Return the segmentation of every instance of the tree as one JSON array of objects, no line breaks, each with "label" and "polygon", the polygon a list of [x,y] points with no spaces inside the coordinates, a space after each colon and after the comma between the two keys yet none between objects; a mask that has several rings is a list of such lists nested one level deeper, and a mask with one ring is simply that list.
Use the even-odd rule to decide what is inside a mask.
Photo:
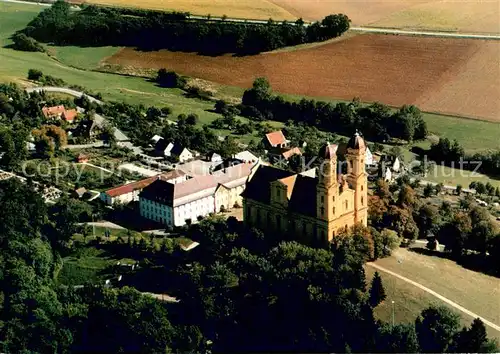
[{"label": "tree", "polygon": [[384,301],[386,297],[385,290],[383,285],[382,280],[378,272],[375,272],[374,276],[371,283],[370,291],[370,295],[369,299],[370,305],[374,308]]},{"label": "tree", "polygon": [[376,232],[376,230],[372,230],[372,234],[374,239],[375,255],[375,259],[391,256],[392,251],[399,247],[401,240],[395,231],[388,229],[384,229],[380,232]]},{"label": "tree", "polygon": [[163,68],[158,71],[157,75],[156,80],[159,85],[163,87],[174,88],[179,88],[184,89],[187,83],[187,79],[179,75],[175,72],[173,71],[169,71]]},{"label": "tree", "polygon": [[437,208],[430,204],[425,204],[420,207],[414,217],[416,223],[419,230],[419,234],[420,238],[425,238],[431,232],[438,229],[440,223],[439,212]]},{"label": "tree", "polygon": [[479,181],[475,183],[475,188],[476,192],[480,195],[485,194],[487,190],[485,185],[481,182],[480,183]]},{"label": "tree", "polygon": [[435,190],[432,184],[428,183],[427,183],[424,188],[423,193],[424,197],[427,198],[435,194]]},{"label": "tree", "polygon": [[432,353],[442,353],[447,351],[452,341],[460,326],[460,316],[443,306],[439,307],[430,307],[422,311],[421,315],[415,320],[415,327],[421,352]]},{"label": "tree", "polygon": [[186,118],[186,124],[194,126],[195,125],[198,123],[199,119],[198,115],[194,114],[189,114]]},{"label": "tree", "polygon": [[419,353],[419,348],[418,341],[414,325],[412,324],[395,324],[394,326],[389,324],[383,324],[378,330],[375,342],[375,352],[382,353]]},{"label": "tree", "polygon": [[13,43],[12,47],[17,50],[23,51],[34,52],[45,52],[45,47],[44,49],[43,45],[38,42],[33,38],[25,35],[26,34],[21,33],[17,33],[12,37]]},{"label": "tree", "polygon": [[29,69],[28,74],[28,80],[38,81],[39,79],[43,77],[43,75],[42,71],[35,69]]},{"label": "tree", "polygon": [[455,189],[457,195],[460,196],[463,190],[462,184],[461,186],[459,183],[456,187],[456,191]]}]

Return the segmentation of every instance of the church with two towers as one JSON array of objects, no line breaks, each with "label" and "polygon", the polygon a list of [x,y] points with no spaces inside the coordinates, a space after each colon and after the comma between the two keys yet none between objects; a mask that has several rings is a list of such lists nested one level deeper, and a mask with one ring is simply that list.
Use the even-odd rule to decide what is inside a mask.
[{"label": "church with two towers", "polygon": [[271,233],[282,234],[286,239],[299,241],[313,245],[323,245],[330,241],[341,232],[358,223],[366,226],[368,217],[367,174],[365,170],[366,145],[364,139],[357,133],[349,140],[345,156],[346,174],[341,174],[337,159],[337,152],[338,146],[334,144],[327,144],[322,148],[320,153],[324,160],[322,164],[316,171],[316,178],[268,166],[260,166],[251,176],[243,193],[244,222],[249,228],[253,226]]}]

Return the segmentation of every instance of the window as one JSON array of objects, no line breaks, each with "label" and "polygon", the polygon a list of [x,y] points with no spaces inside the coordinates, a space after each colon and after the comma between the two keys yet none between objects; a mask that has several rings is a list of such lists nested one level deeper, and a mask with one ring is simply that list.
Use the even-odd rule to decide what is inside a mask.
[{"label": "window", "polygon": [[320,208],[321,216],[324,216],[325,208],[323,207]]},{"label": "window", "polygon": [[281,227],[281,216],[279,215],[276,216],[276,221],[278,229],[282,228]]},{"label": "window", "polygon": [[364,186],[362,184],[361,186],[361,191],[365,190],[364,189]]},{"label": "window", "polygon": [[365,198],[361,197],[361,205],[364,206],[364,199]]},{"label": "window", "polygon": [[335,205],[332,209],[333,215],[335,215]]},{"label": "window", "polygon": [[321,195],[321,203],[324,203],[324,197],[325,196]]},{"label": "window", "polygon": [[345,204],[345,210],[349,209],[348,208],[348,202],[346,199]]},{"label": "window", "polygon": [[280,190],[278,187],[276,190],[276,194],[279,200],[280,196]]},{"label": "window", "polygon": [[332,199],[333,202],[335,202],[335,196],[333,196]]},{"label": "window", "polygon": [[302,232],[304,236],[307,232],[307,230],[306,223],[303,223],[303,229]]}]

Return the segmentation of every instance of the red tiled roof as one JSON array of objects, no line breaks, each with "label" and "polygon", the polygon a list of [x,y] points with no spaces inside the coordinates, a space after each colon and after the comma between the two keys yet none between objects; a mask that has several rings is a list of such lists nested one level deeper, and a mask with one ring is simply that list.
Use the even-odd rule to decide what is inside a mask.
[{"label": "red tiled roof", "polygon": [[282,155],[287,161],[291,156],[296,155],[302,155],[302,153],[300,149],[296,147],[282,153]]},{"label": "red tiled roof", "polygon": [[65,107],[62,105],[58,105],[60,106],[47,107],[43,107],[42,110],[43,113],[46,118],[47,118],[61,114],[65,112]]},{"label": "red tiled roof", "polygon": [[266,134],[266,137],[269,143],[273,146],[279,145],[280,144],[284,144],[286,143],[286,139],[284,135],[280,129],[279,131],[277,131]]},{"label": "red tiled roof", "polygon": [[63,117],[66,121],[71,122],[76,118],[78,114],[77,110],[73,109],[69,110],[67,110],[63,113]]}]

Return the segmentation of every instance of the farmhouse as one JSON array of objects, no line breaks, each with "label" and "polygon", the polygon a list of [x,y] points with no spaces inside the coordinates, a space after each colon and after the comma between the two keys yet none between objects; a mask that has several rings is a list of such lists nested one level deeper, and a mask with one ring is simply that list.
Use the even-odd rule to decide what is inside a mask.
[{"label": "farmhouse", "polygon": [[327,162],[316,178],[271,167],[260,166],[247,183],[247,187],[243,193],[244,219],[246,226],[257,226],[271,232],[287,235],[292,235],[296,238],[310,244],[323,245],[340,232],[357,223],[367,225],[368,212],[367,197],[367,175],[365,171],[365,161],[366,145],[362,137],[357,134],[348,142],[346,155],[347,165],[347,175],[337,175],[337,152],[338,146],[326,144],[320,152]]}]

